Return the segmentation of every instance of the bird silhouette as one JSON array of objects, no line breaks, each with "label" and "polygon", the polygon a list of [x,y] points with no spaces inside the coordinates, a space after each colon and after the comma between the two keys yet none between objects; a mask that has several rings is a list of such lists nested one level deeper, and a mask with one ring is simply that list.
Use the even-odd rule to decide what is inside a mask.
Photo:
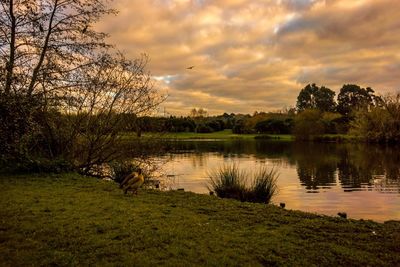
[{"label": "bird silhouette", "polygon": [[195,66],[191,66],[186,69],[193,69],[194,67]]},{"label": "bird silhouette", "polygon": [[138,189],[144,182],[144,177],[141,169],[138,169],[137,172],[134,172],[125,177],[125,178],[122,183],[121,182],[120,188],[123,188],[124,192],[124,194],[127,194],[128,191],[132,191],[135,194],[137,194]]}]

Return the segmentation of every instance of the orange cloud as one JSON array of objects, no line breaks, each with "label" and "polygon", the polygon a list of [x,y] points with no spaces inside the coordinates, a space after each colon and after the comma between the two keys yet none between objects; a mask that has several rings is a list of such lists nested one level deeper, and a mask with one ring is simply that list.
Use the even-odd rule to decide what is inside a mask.
[{"label": "orange cloud", "polygon": [[[400,89],[400,21],[400,2],[396,0],[270,0],[266,1],[238,0],[115,0],[114,7],[120,11],[119,15],[105,18],[97,25],[98,29],[110,34],[110,42],[114,44],[130,58],[134,58],[143,52],[149,54],[151,60],[148,66],[160,85],[168,90],[169,98],[163,105],[173,114],[185,115],[194,107],[204,107],[212,114],[224,112],[251,113],[257,110],[274,110],[294,105],[300,89],[311,81],[338,90],[344,83],[355,83],[373,88],[381,94]],[[196,66],[188,71],[188,66]]]}]

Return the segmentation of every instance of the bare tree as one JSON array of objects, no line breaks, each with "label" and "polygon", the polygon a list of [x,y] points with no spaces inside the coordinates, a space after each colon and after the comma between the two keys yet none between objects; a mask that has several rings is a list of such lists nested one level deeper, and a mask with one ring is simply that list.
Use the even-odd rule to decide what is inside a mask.
[{"label": "bare tree", "polygon": [[57,95],[58,91],[74,85],[76,81],[67,80],[68,73],[93,62],[93,55],[97,49],[109,46],[104,42],[105,34],[94,31],[91,26],[102,16],[106,14],[115,13],[115,11],[106,7],[105,1],[93,0],[1,0],[0,13],[0,72],[5,79],[1,79],[1,91],[6,95],[12,93],[30,97],[36,94],[40,94],[48,96]]},{"label": "bare tree", "polygon": [[126,115],[130,114],[133,118],[150,113],[163,99],[153,87],[149,73],[145,69],[148,58],[144,55],[133,61],[126,59],[122,53],[116,52],[104,40],[107,34],[96,32],[92,26],[105,14],[115,14],[115,10],[107,8],[107,0],[1,0],[0,15],[0,92],[1,99],[0,108],[6,110],[7,116],[3,115],[0,120],[1,136],[6,136],[13,131],[19,133],[5,143],[21,147],[21,140],[28,140],[29,145],[23,149],[24,153],[40,151],[51,159],[59,157],[65,158],[75,166],[87,172],[91,166],[112,160],[118,152],[118,144]]},{"label": "bare tree", "polygon": [[[75,90],[65,100],[65,110],[71,120],[72,128],[70,145],[74,143],[79,145],[75,152],[81,159],[80,166],[85,169],[93,165],[109,161],[119,154],[121,148],[115,145],[121,138],[120,132],[124,131],[126,114],[134,114],[134,117],[149,115],[164,99],[154,88],[149,73],[144,71],[148,56],[144,55],[139,59],[132,61],[125,59],[121,53],[113,56],[106,54],[101,55],[95,64],[80,69],[77,75],[82,76],[79,80],[84,81],[83,85]],[[75,141],[77,138],[80,142]]]},{"label": "bare tree", "polygon": [[202,108],[198,108],[200,109],[193,108],[190,112],[189,116],[193,118],[203,118],[208,116],[208,114],[207,110],[206,110]]}]

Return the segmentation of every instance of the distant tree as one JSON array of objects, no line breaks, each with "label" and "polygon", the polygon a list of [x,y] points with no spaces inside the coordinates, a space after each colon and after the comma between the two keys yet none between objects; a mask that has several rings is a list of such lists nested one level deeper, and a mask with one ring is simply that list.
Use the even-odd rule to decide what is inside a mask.
[{"label": "distant tree", "polygon": [[188,117],[185,118],[183,117],[178,118],[172,116],[166,120],[165,125],[165,130],[168,132],[193,132],[195,131],[196,125],[193,119]]},{"label": "distant tree", "polygon": [[293,122],[289,119],[284,120],[280,119],[270,119],[262,121],[261,121],[256,124],[255,128],[258,133],[279,134],[286,134],[290,133],[291,129],[291,122]]},{"label": "distant tree", "polygon": [[335,92],[330,89],[323,86],[319,89],[319,90],[317,94],[316,103],[316,107],[323,112],[334,112],[336,109],[336,104],[334,99],[335,95]]},{"label": "distant tree", "polygon": [[374,94],[374,90],[369,87],[365,88],[361,88],[360,86],[352,84],[345,84],[341,89],[338,98],[338,106],[337,108],[338,112],[345,116],[349,116],[353,110],[356,110],[362,108],[370,109],[370,108],[375,106],[380,105],[381,101],[380,97],[379,97]]},{"label": "distant tree", "polygon": [[295,119],[294,128],[294,132],[296,139],[303,140],[307,140],[312,139],[316,136],[324,133],[324,124],[321,111],[314,109],[307,109],[298,114]]},{"label": "distant tree", "polygon": [[200,109],[193,108],[190,113],[190,117],[195,118],[203,118],[208,116],[208,112],[204,109],[202,108],[198,108]]},{"label": "distant tree", "polygon": [[153,133],[168,131],[169,123],[168,125],[169,118],[163,117],[143,116],[137,118],[136,124],[136,128],[134,130],[138,135],[138,131],[143,132],[155,132]]},{"label": "distant tree", "polygon": [[279,111],[279,113],[284,114],[285,114],[291,117],[295,115],[296,113],[296,108],[294,107],[287,106],[283,108]]},{"label": "distant tree", "polygon": [[196,130],[197,133],[209,133],[213,132],[213,129],[209,126],[201,123],[197,125]]},{"label": "distant tree", "polygon": [[244,131],[248,133],[249,133],[255,130],[255,126],[256,126],[258,122],[264,121],[272,117],[268,114],[264,112],[255,112],[252,114],[254,115],[247,118],[245,118],[244,123],[245,121],[245,126]]},{"label": "distant tree", "polygon": [[242,134],[246,133],[245,124],[245,123],[244,119],[240,119],[236,121],[235,122],[233,126],[232,131],[232,132],[236,134]]},{"label": "distant tree", "polygon": [[400,94],[388,96],[381,99],[382,106],[371,107],[372,110],[360,109],[355,112],[355,118],[351,124],[352,128],[351,129],[352,134],[362,137],[368,141],[377,142],[400,142]]},{"label": "distant tree", "polygon": [[213,118],[213,119],[210,120],[205,124],[209,127],[214,131],[220,131],[224,129],[224,122],[221,120]]},{"label": "distant tree", "polygon": [[342,116],[339,113],[325,112],[322,115],[322,121],[324,125],[324,133],[332,134],[336,134],[340,132],[341,132],[341,130],[340,126]]},{"label": "distant tree", "polygon": [[330,89],[323,86],[319,87],[314,84],[309,84],[301,90],[297,99],[297,109],[299,112],[303,111],[307,109],[317,109],[323,112],[331,112],[335,111],[336,105],[334,100],[335,92]]},{"label": "distant tree", "polygon": [[232,129],[232,128],[234,124],[235,116],[234,114],[223,113],[225,114],[218,116],[218,118],[222,120],[224,125],[223,124],[223,129]]}]

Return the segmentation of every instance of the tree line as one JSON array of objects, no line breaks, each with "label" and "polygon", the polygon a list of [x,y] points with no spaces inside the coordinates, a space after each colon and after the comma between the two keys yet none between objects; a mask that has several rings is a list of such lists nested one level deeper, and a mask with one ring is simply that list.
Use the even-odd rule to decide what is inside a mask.
[{"label": "tree line", "polygon": [[295,125],[293,132],[298,139],[311,139],[316,136],[324,134],[349,134],[371,142],[400,142],[400,100],[399,95],[394,95],[382,96],[376,95],[374,90],[370,87],[364,88],[354,84],[345,84],[341,89],[335,102],[335,92],[328,88],[323,86],[320,87],[314,84],[309,84],[301,90],[298,96],[296,106],[298,114],[295,119]]},{"label": "tree line", "polygon": [[314,84],[309,84],[299,91],[295,108],[289,108],[276,112],[256,112],[252,114],[224,114],[216,116],[208,116],[207,111],[203,109],[192,109],[188,116],[152,117],[145,117],[137,118],[137,124],[127,130],[142,132],[187,132],[208,133],[231,128],[233,133],[242,134],[294,134],[298,140],[305,140],[316,139],[325,134],[348,134],[373,142],[400,142],[400,96],[378,96],[371,87],[364,88],[354,84],[346,84],[342,86],[337,97],[335,92],[327,87]]},{"label": "tree line", "polygon": [[186,116],[177,116],[161,117],[147,116],[137,117],[133,115],[125,119],[126,123],[125,131],[135,132],[139,137],[144,132],[156,132],[160,133],[165,132],[177,133],[182,132],[209,133],[230,129],[234,133],[240,134],[263,133],[285,134],[289,134],[293,125],[293,115],[281,112],[257,112],[252,115],[248,114],[232,114],[225,113],[221,115],[211,116],[192,116],[192,111],[191,114]]}]

